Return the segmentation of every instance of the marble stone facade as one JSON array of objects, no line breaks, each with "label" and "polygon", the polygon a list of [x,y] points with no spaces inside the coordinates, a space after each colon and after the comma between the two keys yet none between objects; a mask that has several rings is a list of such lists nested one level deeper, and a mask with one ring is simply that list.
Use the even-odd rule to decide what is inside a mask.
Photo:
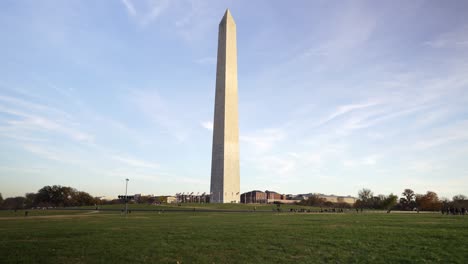
[{"label": "marble stone facade", "polygon": [[239,139],[238,116],[238,94],[237,71],[236,25],[229,10],[227,10],[220,23],[219,27],[218,44],[215,103],[213,135],[212,161],[211,172],[211,185],[210,189],[211,197],[211,202],[218,203],[236,203],[240,202],[240,181],[239,158]]}]

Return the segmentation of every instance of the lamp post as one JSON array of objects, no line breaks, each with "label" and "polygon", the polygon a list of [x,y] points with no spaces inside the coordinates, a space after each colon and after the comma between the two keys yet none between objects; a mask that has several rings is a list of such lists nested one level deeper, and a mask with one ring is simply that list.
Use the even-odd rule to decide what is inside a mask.
[{"label": "lamp post", "polygon": [[126,179],[126,183],[125,198],[125,212],[126,216],[128,212],[128,198],[127,194],[128,184],[129,179],[127,177]]}]

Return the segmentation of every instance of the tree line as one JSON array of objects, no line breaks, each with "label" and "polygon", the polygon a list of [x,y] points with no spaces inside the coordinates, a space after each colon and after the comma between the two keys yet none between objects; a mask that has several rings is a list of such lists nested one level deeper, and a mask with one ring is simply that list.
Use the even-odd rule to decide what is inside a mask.
[{"label": "tree line", "polygon": [[400,198],[393,194],[387,195],[374,195],[370,189],[364,188],[358,192],[358,199],[355,204],[356,208],[382,209],[389,210],[405,210],[438,211],[443,208],[452,207],[467,207],[468,203],[467,197],[460,194],[455,196],[450,200],[446,198],[439,198],[438,194],[432,191],[428,191],[424,194],[417,194],[411,189],[405,189],[401,194]]},{"label": "tree line", "polygon": [[[3,199],[1,192],[0,195],[0,209],[24,209],[50,207],[66,207],[89,206],[102,205],[121,204],[125,203],[123,199],[103,200],[97,197],[93,197],[88,193],[83,191],[79,191],[74,188],[65,186],[55,185],[51,186],[45,186],[35,193],[27,193],[23,196],[19,196]],[[156,197],[147,195],[148,196],[140,196],[130,201],[131,203],[148,204],[159,204],[167,202],[167,196],[160,196]]]},{"label": "tree line", "polygon": [[[358,198],[354,205],[343,203],[333,203],[317,195],[312,195],[306,200],[300,201],[300,205],[348,208],[354,207],[359,208],[387,210],[410,210],[437,211],[446,208],[468,208],[468,200],[466,196],[460,194],[455,196],[450,200],[444,198],[440,199],[436,192],[428,191],[424,194],[416,194],[412,189],[405,189],[399,197],[393,194],[385,195],[376,195],[369,189],[365,188],[358,191]],[[88,193],[83,191],[79,191],[71,187],[56,185],[52,186],[45,186],[36,193],[27,193],[23,196],[12,197],[4,199],[0,192],[0,209],[27,209],[37,207],[65,207],[86,206],[104,204],[120,204],[124,202],[118,198],[110,201],[101,201],[98,197],[93,197]],[[164,202],[165,196],[157,197],[143,196],[132,202],[141,203],[147,203],[151,204]]]},{"label": "tree line", "polygon": [[453,207],[460,208],[468,208],[468,200],[466,196],[460,194],[455,196],[451,200],[444,198],[440,199],[436,193],[432,191],[428,191],[424,194],[416,194],[412,189],[406,189],[402,192],[400,197],[392,193],[388,195],[382,195],[384,194],[375,195],[370,189],[364,188],[358,192],[358,198],[353,205],[345,203],[333,203],[317,195],[312,195],[306,200],[299,202],[300,205],[348,208],[354,207],[357,208],[376,209],[381,210],[407,210],[437,211],[443,208]]},{"label": "tree line", "polygon": [[0,209],[24,209],[38,207],[64,207],[81,206],[94,205],[98,203],[99,199],[91,196],[89,193],[83,191],[79,191],[71,187],[56,185],[51,186],[45,186],[36,193],[26,193],[24,196],[11,197],[4,199],[0,193]]}]

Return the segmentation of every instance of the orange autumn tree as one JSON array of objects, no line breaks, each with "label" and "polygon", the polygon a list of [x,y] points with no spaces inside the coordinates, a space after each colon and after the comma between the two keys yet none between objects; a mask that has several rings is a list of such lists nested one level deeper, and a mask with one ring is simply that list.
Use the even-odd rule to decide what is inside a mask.
[{"label": "orange autumn tree", "polygon": [[427,193],[423,195],[419,194],[416,195],[416,203],[419,209],[422,210],[429,211],[433,211],[440,210],[442,203],[439,199],[437,194],[435,192],[429,191]]}]

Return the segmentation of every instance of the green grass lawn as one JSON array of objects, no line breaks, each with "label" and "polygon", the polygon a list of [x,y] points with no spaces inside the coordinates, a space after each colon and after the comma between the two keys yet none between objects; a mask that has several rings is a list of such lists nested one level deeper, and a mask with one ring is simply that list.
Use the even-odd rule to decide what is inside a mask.
[{"label": "green grass lawn", "polygon": [[[195,209],[218,210],[232,210],[251,211],[255,210],[260,211],[270,211],[277,209],[277,205],[273,204],[235,204],[205,203],[181,203],[180,206],[176,204],[163,204],[159,205],[139,204],[128,204],[129,209],[159,210],[191,210]],[[289,211],[291,208],[296,209],[301,209],[301,208],[314,210],[319,211],[320,209],[319,207],[315,207],[294,205],[283,204],[279,207],[284,211]],[[124,208],[125,204],[116,204],[114,205],[104,205],[98,206],[102,209],[120,209]],[[89,206],[85,207],[80,208],[87,208],[94,209],[96,206]]]},{"label": "green grass lawn", "polygon": [[67,211],[47,211],[30,212],[27,218],[20,210],[15,217],[11,212],[0,212],[0,263],[178,263],[355,263],[468,263],[468,216],[446,216],[439,214],[361,214],[349,213],[345,214],[257,213],[221,213],[133,212],[126,217],[117,212]]}]

